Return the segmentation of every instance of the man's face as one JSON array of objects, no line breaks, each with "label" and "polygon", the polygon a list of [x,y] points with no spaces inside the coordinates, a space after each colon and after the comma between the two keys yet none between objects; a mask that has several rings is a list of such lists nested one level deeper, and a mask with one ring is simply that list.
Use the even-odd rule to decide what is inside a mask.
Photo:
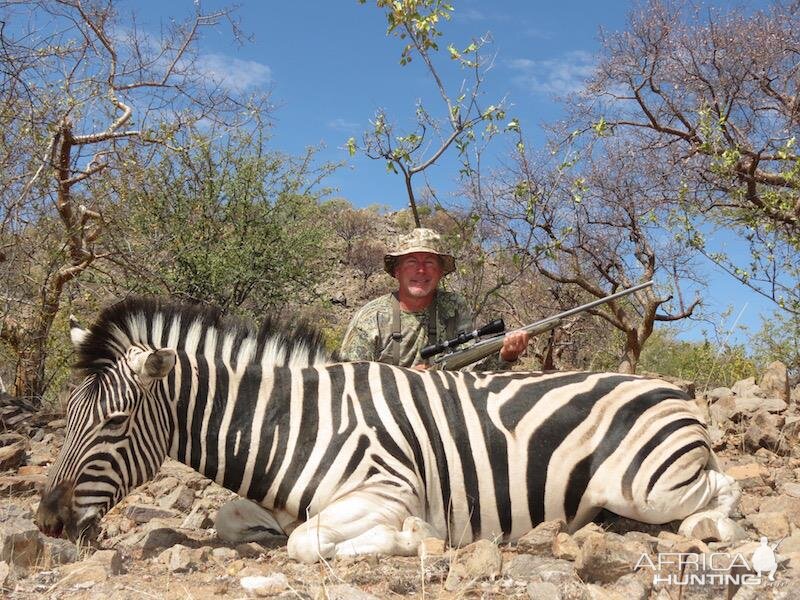
[{"label": "man's face", "polygon": [[435,254],[423,252],[417,252],[400,257],[395,270],[395,275],[399,283],[401,295],[406,295],[416,298],[422,298],[430,295],[435,291],[442,276],[442,267],[439,257]]}]

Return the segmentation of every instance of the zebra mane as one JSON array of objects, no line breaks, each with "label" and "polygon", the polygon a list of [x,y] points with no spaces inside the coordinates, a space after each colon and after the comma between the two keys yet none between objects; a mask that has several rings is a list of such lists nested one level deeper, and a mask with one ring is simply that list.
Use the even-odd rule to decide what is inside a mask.
[{"label": "zebra mane", "polygon": [[104,309],[94,324],[90,326],[88,335],[76,346],[77,360],[74,367],[85,374],[97,372],[112,364],[132,346],[146,346],[154,349],[167,347],[202,354],[212,340],[214,358],[224,358],[236,369],[248,364],[260,363],[266,367],[283,365],[304,366],[334,362],[335,354],[327,351],[320,331],[301,321],[287,321],[268,315],[258,330],[252,323],[242,319],[223,315],[219,308],[202,305],[189,305],[166,299],[132,296]]}]

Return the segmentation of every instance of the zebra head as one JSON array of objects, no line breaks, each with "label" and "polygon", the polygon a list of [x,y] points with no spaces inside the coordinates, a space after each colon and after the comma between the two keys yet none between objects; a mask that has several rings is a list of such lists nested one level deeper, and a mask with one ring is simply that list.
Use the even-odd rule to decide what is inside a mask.
[{"label": "zebra head", "polygon": [[[169,400],[165,396],[167,375],[175,368],[176,350],[168,348],[154,349],[141,345],[132,345],[115,357],[100,361],[101,365],[89,371],[80,385],[72,392],[67,407],[67,420],[65,442],[57,459],[51,467],[36,516],[37,525],[46,534],[59,537],[64,533],[71,539],[95,536],[101,517],[134,488],[152,479],[167,455],[173,422]],[[79,354],[91,334],[71,320],[71,336]]]}]

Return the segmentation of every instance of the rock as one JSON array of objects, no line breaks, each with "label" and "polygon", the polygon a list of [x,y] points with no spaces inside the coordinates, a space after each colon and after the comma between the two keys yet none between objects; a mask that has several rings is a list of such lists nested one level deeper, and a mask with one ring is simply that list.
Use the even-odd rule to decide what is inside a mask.
[{"label": "rock", "polygon": [[581,547],[586,539],[593,534],[605,535],[605,530],[594,522],[590,522],[582,528],[572,534],[573,540]]},{"label": "rock", "polygon": [[325,586],[324,590],[321,595],[316,596],[327,600],[379,600],[379,598],[354,586],[346,584],[340,584],[331,586]]},{"label": "rock", "polygon": [[706,396],[711,402],[715,402],[723,398],[728,397],[734,395],[731,389],[727,387],[718,387],[706,392]]},{"label": "rock", "polygon": [[164,551],[159,557],[159,561],[168,565],[170,572],[177,573],[182,573],[196,570],[202,563],[206,562],[211,553],[210,547],[203,547],[195,549],[187,547],[181,544],[178,544]]},{"label": "rock", "polygon": [[143,557],[148,558],[156,555],[162,550],[184,542],[188,540],[187,536],[183,533],[167,527],[159,527],[148,531],[143,537],[138,544],[142,547]]},{"label": "rock", "polygon": [[795,498],[788,495],[780,495],[763,498],[759,506],[759,513],[780,513],[786,516],[790,524],[796,527],[800,527],[800,499]]},{"label": "rock", "polygon": [[58,587],[64,588],[75,587],[86,589],[103,582],[109,578],[109,574],[103,565],[97,564],[89,561],[85,561],[63,566],[59,571],[62,577],[58,583]]},{"label": "rock", "polygon": [[173,476],[167,475],[153,481],[148,486],[149,492],[156,498],[164,497],[174,490],[182,485],[179,479]]},{"label": "rock", "polygon": [[53,538],[41,535],[43,548],[41,554],[41,566],[48,568],[73,563],[78,560],[78,549],[76,545],[69,540],[58,538]]},{"label": "rock", "polygon": [[46,483],[46,476],[42,475],[9,475],[0,477],[0,495],[5,496],[24,494],[34,492],[41,491]]},{"label": "rock", "polygon": [[553,541],[552,550],[553,557],[573,561],[577,561],[580,557],[581,550],[573,538],[567,532],[560,532]]},{"label": "rock", "polygon": [[125,571],[120,554],[117,550],[110,549],[106,550],[98,550],[90,557],[89,562],[101,565],[105,568],[109,575],[118,575],[124,573]]},{"label": "rock", "polygon": [[775,361],[768,365],[762,375],[761,380],[757,386],[768,396],[774,396],[786,402],[790,401],[790,390],[788,374],[786,365],[779,361]]},{"label": "rock", "polygon": [[21,440],[9,445],[0,446],[0,471],[3,471],[17,468],[25,462],[27,447],[27,443]]},{"label": "rock", "polygon": [[734,478],[740,485],[743,489],[751,488],[755,486],[763,486],[769,475],[769,470],[765,467],[757,463],[751,463],[747,464],[733,466],[725,470],[725,473]]},{"label": "rock", "polygon": [[648,573],[637,572],[622,577],[614,584],[610,587],[610,591],[617,593],[627,600],[648,600],[652,587],[652,576]]},{"label": "rock", "polygon": [[218,562],[226,562],[235,560],[239,558],[238,552],[234,549],[226,547],[217,547],[212,550],[211,553],[212,558]]},{"label": "rock", "polygon": [[731,395],[718,398],[709,408],[709,413],[712,423],[722,426],[729,421],[735,421],[740,419],[742,415],[737,412],[736,403],[736,397]]},{"label": "rock", "polygon": [[236,547],[236,551],[241,558],[257,558],[266,552],[265,548],[256,542],[248,542],[246,543],[238,544]]},{"label": "rock", "polygon": [[586,589],[589,600],[627,600],[624,596],[618,592],[609,590],[595,584],[587,584]]},{"label": "rock", "polygon": [[791,535],[780,541],[776,549],[781,555],[795,553],[800,553],[800,531],[795,530]]},{"label": "rock", "polygon": [[560,588],[568,582],[577,580],[577,572],[575,566],[570,562],[560,559],[529,555],[517,555],[505,564],[503,570],[503,575],[518,580],[527,580],[534,579],[555,584]]},{"label": "rock", "polygon": [[8,563],[13,569],[24,571],[36,564],[40,557],[43,546],[38,528],[29,520],[17,518],[4,523],[0,531],[0,560]]},{"label": "rock", "polygon": [[46,470],[44,466],[31,465],[21,465],[17,470],[17,474],[21,476],[42,475],[46,474]]},{"label": "rock", "polygon": [[488,540],[479,540],[459,550],[455,555],[451,564],[445,583],[445,589],[452,592],[463,588],[478,580],[485,579],[493,579],[500,574],[502,566],[502,556],[496,544]]},{"label": "rock", "polygon": [[189,511],[193,506],[195,499],[195,492],[184,485],[179,485],[168,494],[158,501],[159,507],[166,510],[176,510],[182,512]]},{"label": "rock", "polygon": [[444,555],[446,550],[446,545],[444,540],[434,537],[427,537],[422,541],[418,547],[418,556],[424,560],[431,557],[440,557]]},{"label": "rock", "polygon": [[738,381],[731,388],[732,392],[740,398],[753,396],[758,397],[763,397],[764,395],[760,388],[755,384],[755,379],[753,377]]},{"label": "rock", "polygon": [[176,511],[159,508],[145,504],[138,504],[127,507],[123,515],[138,524],[143,524],[155,519],[173,518],[179,516]]},{"label": "rock", "polygon": [[279,594],[289,588],[289,581],[286,575],[282,573],[274,573],[267,576],[251,576],[241,577],[240,584],[248,594],[256,596],[269,596]]},{"label": "rock", "polygon": [[531,600],[562,600],[563,597],[557,586],[552,583],[546,582],[530,582],[526,589],[528,596]]},{"label": "rock", "polygon": [[701,554],[711,552],[707,544],[698,539],[691,539],[678,534],[664,531],[660,533],[658,537],[658,542],[655,550],[658,553],[686,553]]},{"label": "rock", "polygon": [[0,507],[0,523],[4,523],[11,520],[19,518],[33,521],[34,517],[34,513],[29,506],[22,506],[15,504],[12,504]]},{"label": "rock", "polygon": [[757,397],[746,397],[744,398],[736,398],[735,402],[736,412],[752,413],[760,410],[764,410],[771,413],[783,413],[788,407],[787,403],[780,399],[772,397],[767,398]]},{"label": "rock", "polygon": [[783,493],[794,498],[800,499],[800,483],[794,482],[786,482],[780,488]]},{"label": "rock", "polygon": [[213,527],[214,523],[213,519],[210,518],[208,508],[201,506],[194,506],[188,515],[184,519],[181,524],[181,528],[190,529],[208,529]]},{"label": "rock", "polygon": [[763,512],[748,515],[748,519],[760,535],[766,536],[770,539],[775,539],[789,535],[790,529],[789,522],[786,515],[779,512]]},{"label": "rock", "polygon": [[744,440],[745,448],[753,452],[761,448],[777,451],[780,449],[782,438],[777,417],[763,410],[759,410],[750,420],[744,435]]},{"label": "rock", "polygon": [[538,525],[532,530],[521,537],[517,543],[517,547],[520,551],[537,555],[552,555],[554,542],[557,535],[565,529],[566,525],[563,520],[552,520]]},{"label": "rock", "polygon": [[647,554],[647,547],[639,542],[625,541],[622,537],[611,534],[595,534],[587,537],[581,547],[581,559],[576,565],[579,574],[584,581],[600,583],[613,583],[621,577],[632,572],[643,554]]}]

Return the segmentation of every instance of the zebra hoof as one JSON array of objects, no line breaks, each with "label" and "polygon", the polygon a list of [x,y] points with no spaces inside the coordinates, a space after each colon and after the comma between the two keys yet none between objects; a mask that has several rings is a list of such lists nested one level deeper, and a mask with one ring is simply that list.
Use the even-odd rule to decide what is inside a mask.
[{"label": "zebra hoof", "polygon": [[729,542],[747,539],[747,533],[734,521],[719,511],[705,511],[688,516],[679,527],[679,534],[689,538],[704,541],[710,541]]},{"label": "zebra hoof", "polygon": [[269,511],[252,501],[242,498],[237,498],[225,504],[219,510],[215,522],[215,528],[219,537],[228,542],[240,543],[251,542],[259,542],[274,539],[278,537],[285,538],[286,534]]}]

